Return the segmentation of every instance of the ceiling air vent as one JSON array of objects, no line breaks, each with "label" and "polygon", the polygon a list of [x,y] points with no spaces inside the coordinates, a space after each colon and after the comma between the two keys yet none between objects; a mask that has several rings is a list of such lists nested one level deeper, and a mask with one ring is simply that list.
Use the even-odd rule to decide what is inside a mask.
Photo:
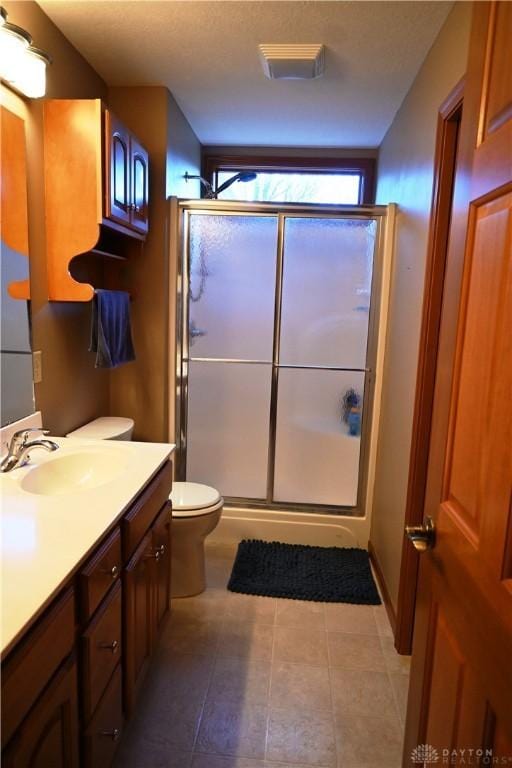
[{"label": "ceiling air vent", "polygon": [[312,79],[320,77],[324,71],[324,45],[320,44],[260,44],[259,48],[262,65],[265,75],[271,79]]}]

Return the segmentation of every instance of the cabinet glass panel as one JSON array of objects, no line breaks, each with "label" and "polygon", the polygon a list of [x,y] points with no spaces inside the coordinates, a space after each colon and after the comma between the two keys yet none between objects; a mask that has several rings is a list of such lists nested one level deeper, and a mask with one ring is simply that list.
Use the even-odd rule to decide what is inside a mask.
[{"label": "cabinet glass panel", "polygon": [[266,494],[271,374],[271,365],[263,364],[200,362],[190,362],[189,367],[187,437],[187,480],[207,484],[216,488],[224,496],[264,498]]},{"label": "cabinet glass panel", "polygon": [[138,212],[142,212],[146,202],[145,198],[146,182],[146,165],[142,157],[136,154],[133,161],[134,182],[133,187],[133,201],[139,210]]},{"label": "cabinet glass panel", "polygon": [[280,360],[281,364],[296,364],[364,368],[366,364],[366,355],[373,261],[376,235],[376,220],[287,217],[285,229]]},{"label": "cabinet glass panel", "polygon": [[113,135],[113,178],[114,184],[113,197],[115,204],[121,207],[126,207],[128,202],[128,153],[126,145],[118,135]]},{"label": "cabinet glass panel", "polygon": [[274,491],[275,501],[347,506],[356,506],[357,499],[364,383],[364,373],[310,369],[281,369],[279,373]]},{"label": "cabinet glass panel", "polygon": [[277,217],[213,215],[190,215],[190,239],[189,344],[189,356],[270,361],[272,357],[277,237]]}]

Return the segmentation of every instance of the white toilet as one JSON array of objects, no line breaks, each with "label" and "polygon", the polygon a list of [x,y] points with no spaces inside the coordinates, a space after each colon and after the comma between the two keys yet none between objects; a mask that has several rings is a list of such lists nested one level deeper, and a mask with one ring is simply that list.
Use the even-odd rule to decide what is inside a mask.
[{"label": "white toilet", "polygon": [[[217,490],[212,487],[193,482],[174,482],[171,495],[173,524],[173,537],[171,559],[171,594],[172,598],[194,596],[206,588],[205,569],[204,540],[216,527],[221,517],[224,501]],[[117,417],[100,417],[67,434],[68,438],[119,440],[132,440],[134,422],[131,418]]]},{"label": "white toilet", "polygon": [[200,594],[206,588],[204,541],[217,525],[221,517],[224,501],[217,490],[209,486],[193,482],[175,482],[170,496],[172,504],[173,526],[171,597],[186,597]]}]

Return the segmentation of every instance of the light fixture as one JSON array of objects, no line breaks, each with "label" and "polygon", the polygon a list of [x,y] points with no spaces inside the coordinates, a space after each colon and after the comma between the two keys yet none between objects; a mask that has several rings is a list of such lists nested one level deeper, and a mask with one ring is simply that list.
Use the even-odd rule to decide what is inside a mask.
[{"label": "light fixture", "polygon": [[44,96],[46,92],[46,70],[47,66],[50,62],[50,57],[43,51],[30,45],[21,62],[17,73],[11,84],[29,98],[39,98]]},{"label": "light fixture", "polygon": [[238,181],[247,182],[256,179],[257,175],[255,172],[247,171],[242,171],[231,177],[218,187],[218,189],[214,190],[210,182],[209,182],[199,175],[192,175],[187,172],[184,175],[185,180],[199,180],[205,186],[206,190],[205,199],[216,199],[219,193],[223,192],[234,183]]},{"label": "light fixture", "polygon": [[51,59],[45,52],[33,46],[30,34],[24,29],[6,21],[7,15],[4,9],[0,7],[0,77],[8,85],[29,98],[38,98],[44,96],[46,91],[46,68]]},{"label": "light fixture", "polygon": [[26,31],[19,27],[6,21],[5,20],[0,29],[0,76],[9,83],[12,83],[28,49],[32,41],[31,37]]},{"label": "light fixture", "polygon": [[320,44],[259,44],[260,57],[264,73],[270,79],[314,79],[320,77],[324,71],[325,62],[324,45]]}]

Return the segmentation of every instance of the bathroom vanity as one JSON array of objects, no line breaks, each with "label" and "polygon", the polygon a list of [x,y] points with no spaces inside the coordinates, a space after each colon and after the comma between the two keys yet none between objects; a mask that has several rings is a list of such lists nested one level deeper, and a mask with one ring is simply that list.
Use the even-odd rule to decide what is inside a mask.
[{"label": "bathroom vanity", "polygon": [[2,763],[8,767],[49,766],[102,768],[111,765],[122,731],[124,719],[132,714],[144,674],[170,603],[170,567],[171,521],[169,496],[172,484],[171,445],[52,438],[58,442],[61,450],[49,455],[35,452],[31,464],[0,476],[2,537]]}]

